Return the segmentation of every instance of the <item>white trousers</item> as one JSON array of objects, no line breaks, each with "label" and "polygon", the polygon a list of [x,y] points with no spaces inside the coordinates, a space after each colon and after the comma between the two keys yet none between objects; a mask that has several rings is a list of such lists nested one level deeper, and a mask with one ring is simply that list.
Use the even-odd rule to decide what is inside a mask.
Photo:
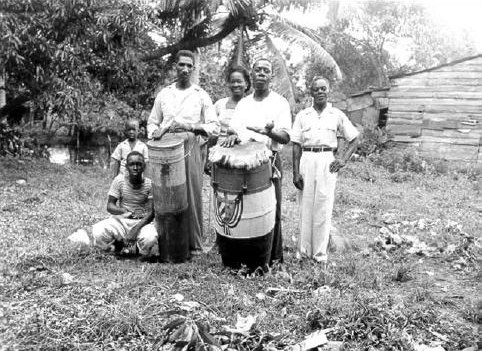
[{"label": "white trousers", "polygon": [[326,261],[330,230],[334,199],[334,194],[337,176],[337,173],[330,173],[329,168],[330,163],[334,160],[334,156],[332,152],[303,152],[300,161],[300,172],[304,181],[304,190],[298,192],[298,198],[300,213],[300,236],[298,244],[298,250],[301,255],[311,257],[318,261]]},{"label": "white trousers", "polygon": [[[126,219],[112,216],[93,225],[92,228],[93,244],[102,249],[108,249],[113,245],[115,241],[123,241],[128,233],[140,220],[136,219]],[[158,254],[158,234],[155,226],[152,222],[142,227],[137,239],[137,246],[141,255],[149,256]]]}]

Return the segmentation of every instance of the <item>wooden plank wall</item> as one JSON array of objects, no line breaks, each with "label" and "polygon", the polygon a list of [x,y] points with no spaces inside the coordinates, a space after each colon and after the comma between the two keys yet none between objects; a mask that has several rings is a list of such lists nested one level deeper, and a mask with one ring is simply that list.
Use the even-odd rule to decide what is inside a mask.
[{"label": "wooden plank wall", "polygon": [[482,56],[473,59],[442,67],[433,70],[392,79],[390,89],[388,93],[389,103],[389,109],[387,127],[395,137],[395,141],[412,144],[420,147],[421,151],[428,156],[452,160],[482,163]]},{"label": "wooden plank wall", "polygon": [[351,96],[343,100],[333,102],[333,106],[343,111],[349,118],[352,122],[360,126],[370,128],[375,128],[378,124],[379,117],[381,108],[388,108],[388,103],[387,90],[378,90],[374,91],[369,91]]}]

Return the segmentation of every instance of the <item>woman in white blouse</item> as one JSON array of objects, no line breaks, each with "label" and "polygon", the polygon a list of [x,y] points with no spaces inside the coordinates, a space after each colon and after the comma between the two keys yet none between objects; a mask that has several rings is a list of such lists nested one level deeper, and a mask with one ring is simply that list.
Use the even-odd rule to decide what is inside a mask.
[{"label": "woman in white blouse", "polygon": [[232,96],[219,99],[214,105],[221,127],[221,136],[224,136],[228,134],[229,126],[231,118],[238,103],[245,95],[250,90],[251,84],[249,72],[244,67],[238,66],[234,66],[229,69],[227,76],[227,85]]}]

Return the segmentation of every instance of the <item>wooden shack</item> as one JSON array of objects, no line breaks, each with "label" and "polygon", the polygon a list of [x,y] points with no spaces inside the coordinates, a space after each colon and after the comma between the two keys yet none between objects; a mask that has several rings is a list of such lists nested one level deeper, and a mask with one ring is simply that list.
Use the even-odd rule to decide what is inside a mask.
[{"label": "wooden shack", "polygon": [[387,124],[387,128],[393,135],[396,142],[407,143],[418,147],[425,156],[465,162],[482,162],[482,54],[427,69],[407,74],[389,77],[391,87],[388,92],[389,104]]}]

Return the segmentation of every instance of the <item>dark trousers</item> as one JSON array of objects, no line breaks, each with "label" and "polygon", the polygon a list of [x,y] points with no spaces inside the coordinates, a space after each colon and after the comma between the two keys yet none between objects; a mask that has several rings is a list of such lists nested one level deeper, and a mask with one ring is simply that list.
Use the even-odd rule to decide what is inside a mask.
[{"label": "dark trousers", "polygon": [[275,153],[274,165],[278,169],[279,173],[279,177],[274,178],[273,182],[275,189],[276,203],[275,224],[273,232],[273,239],[271,255],[270,260],[270,266],[276,261],[283,263],[282,229],[281,220],[281,213],[282,191],[282,175],[281,160],[279,154]]}]

